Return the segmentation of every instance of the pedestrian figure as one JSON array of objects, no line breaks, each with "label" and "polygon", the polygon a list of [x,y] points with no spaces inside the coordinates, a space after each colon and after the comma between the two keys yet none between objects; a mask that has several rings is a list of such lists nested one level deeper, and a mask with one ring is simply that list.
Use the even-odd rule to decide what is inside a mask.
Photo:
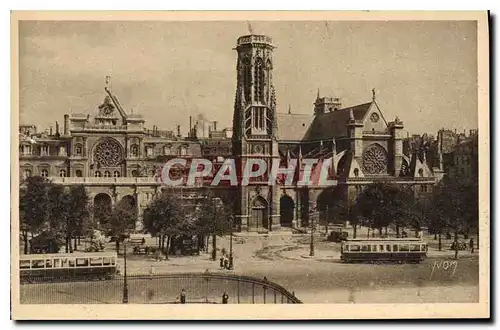
[{"label": "pedestrian figure", "polygon": [[228,304],[228,299],[229,297],[227,293],[226,292],[225,290],[222,296],[222,304]]},{"label": "pedestrian figure", "polygon": [[268,281],[266,276],[265,278],[264,276],[263,281],[267,283]]},{"label": "pedestrian figure", "polygon": [[223,269],[224,267],[224,256],[221,256],[220,259],[220,268]]},{"label": "pedestrian figure", "polygon": [[185,304],[186,302],[186,292],[183,288],[181,291],[180,298],[180,300],[181,304]]},{"label": "pedestrian figure", "polygon": [[473,238],[470,238],[469,244],[471,252],[472,253],[474,253],[474,242]]},{"label": "pedestrian figure", "polygon": [[224,267],[225,269],[229,269],[229,261],[227,257],[224,257]]}]

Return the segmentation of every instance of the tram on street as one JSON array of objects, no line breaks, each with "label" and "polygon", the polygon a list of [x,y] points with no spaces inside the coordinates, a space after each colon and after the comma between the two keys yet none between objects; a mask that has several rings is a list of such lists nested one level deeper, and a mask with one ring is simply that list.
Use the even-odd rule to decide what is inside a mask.
[{"label": "tram on street", "polygon": [[341,243],[341,260],[344,262],[399,262],[418,263],[422,261],[427,257],[428,245],[423,241],[418,238],[387,238],[381,239],[374,238],[370,239],[347,239]]},{"label": "tram on street", "polygon": [[102,252],[100,253],[84,253],[62,254],[43,254],[21,255],[19,263],[20,275],[20,279],[21,283],[27,283],[63,280],[102,280],[112,278],[117,272],[117,253]]}]

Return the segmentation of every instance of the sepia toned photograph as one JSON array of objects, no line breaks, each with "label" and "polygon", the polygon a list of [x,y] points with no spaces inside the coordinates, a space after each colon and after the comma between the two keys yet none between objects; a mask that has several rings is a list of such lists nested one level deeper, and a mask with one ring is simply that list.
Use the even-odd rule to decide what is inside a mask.
[{"label": "sepia toned photograph", "polygon": [[438,13],[301,12],[149,13],[12,12],[12,223],[11,279],[14,319],[67,318],[185,319],[338,318],[489,317],[489,116],[488,17],[486,12]]}]

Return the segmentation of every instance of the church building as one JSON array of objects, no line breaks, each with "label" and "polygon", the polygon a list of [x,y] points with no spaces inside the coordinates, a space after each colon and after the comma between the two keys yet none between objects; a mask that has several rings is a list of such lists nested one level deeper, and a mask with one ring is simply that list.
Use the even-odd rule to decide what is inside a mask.
[{"label": "church building", "polygon": [[[216,123],[211,127],[208,138],[198,136],[196,128],[190,127],[188,137],[182,137],[179,127],[177,132],[146,128],[144,117],[125,111],[116,96],[106,86],[104,100],[94,115],[88,114],[65,115],[62,130],[57,122],[55,132],[38,133],[35,126],[20,126],[20,178],[35,175],[49,177],[55,183],[67,185],[82,184],[87,188],[94,207],[111,206],[124,199],[136,206],[138,215],[136,226],[139,230],[143,210],[164,187],[158,179],[159,170],[168,159],[179,157],[190,159],[204,157],[217,164],[232,156],[238,165],[248,158],[261,158],[270,166],[277,158],[285,168],[290,159],[314,158],[332,161],[330,176],[334,184],[307,186],[295,182],[291,185],[269,185],[266,178],[252,180],[248,186],[210,188],[223,199],[233,196],[235,230],[242,231],[266,232],[310,226],[311,215],[323,222],[332,219],[332,209],[335,199],[342,199],[350,205],[366,185],[380,181],[409,185],[418,193],[426,193],[442,177],[443,167],[438,155],[429,156],[426,151],[404,148],[403,121],[398,118],[386,119],[378,104],[375,90],[362,104],[345,106],[337,95],[325,96],[319,94],[311,102],[311,108],[298,115],[277,105],[287,104],[286,100],[277,101],[273,81],[274,72],[279,73],[279,69],[274,67],[274,46],[271,37],[253,34],[238,38],[236,48],[237,79],[232,130],[217,130]],[[203,186],[179,188],[183,195],[196,194]]]}]

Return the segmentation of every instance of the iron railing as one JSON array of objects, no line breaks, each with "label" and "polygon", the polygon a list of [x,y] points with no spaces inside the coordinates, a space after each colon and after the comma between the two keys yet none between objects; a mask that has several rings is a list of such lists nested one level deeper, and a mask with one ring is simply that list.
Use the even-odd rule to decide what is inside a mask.
[{"label": "iron railing", "polygon": [[[228,304],[289,304],[302,303],[299,299],[283,287],[273,282],[248,276],[229,274],[191,273],[179,273],[177,274],[134,275],[128,275],[128,303],[135,304],[159,304],[180,303],[179,296],[182,289],[186,291],[186,303],[221,303],[224,292],[229,296]],[[20,285],[20,303],[26,304],[122,304],[123,282],[123,276],[117,276],[109,280],[87,281],[83,280],[51,279],[34,283]]]}]

